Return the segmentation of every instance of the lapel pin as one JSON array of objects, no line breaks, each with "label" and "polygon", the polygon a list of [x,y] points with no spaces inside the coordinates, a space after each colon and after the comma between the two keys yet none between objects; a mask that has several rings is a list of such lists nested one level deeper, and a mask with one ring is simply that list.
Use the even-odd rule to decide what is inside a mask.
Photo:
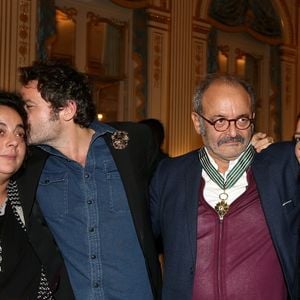
[{"label": "lapel pin", "polygon": [[129,132],[123,131],[118,131],[118,130],[114,132],[111,137],[112,141],[112,144],[115,149],[120,150],[125,149],[128,145],[129,138],[128,133]]}]

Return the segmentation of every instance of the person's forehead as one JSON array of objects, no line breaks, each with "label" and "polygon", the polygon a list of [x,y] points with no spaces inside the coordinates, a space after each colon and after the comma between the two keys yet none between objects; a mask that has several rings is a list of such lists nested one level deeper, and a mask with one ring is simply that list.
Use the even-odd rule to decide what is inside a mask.
[{"label": "person's forehead", "polygon": [[31,80],[29,81],[25,84],[22,86],[25,88],[37,88],[38,82],[38,80]]},{"label": "person's forehead", "polygon": [[203,95],[207,94],[208,93],[222,91],[226,90],[227,91],[231,91],[235,93],[237,93],[248,94],[244,87],[240,84],[239,83],[235,83],[227,82],[219,80],[216,80],[210,84],[206,90]]},{"label": "person's forehead", "polygon": [[23,121],[20,115],[14,108],[4,105],[0,104],[0,122],[4,122],[5,123],[8,121],[14,122],[16,121],[21,124],[23,124]]},{"label": "person's forehead", "polygon": [[31,94],[32,93],[38,93],[37,88],[37,82],[35,81],[31,81],[26,84],[27,85],[22,85],[20,89],[20,93],[22,96],[29,93]]},{"label": "person's forehead", "polygon": [[221,82],[213,82],[203,94],[203,105],[206,106],[214,106],[219,103],[226,101],[234,100],[237,105],[251,105],[251,100],[249,95],[245,89],[240,85]]},{"label": "person's forehead", "polygon": [[48,103],[43,98],[40,92],[37,88],[37,81],[30,81],[28,84],[21,86],[20,90],[20,94],[22,98],[23,101],[27,103]]}]

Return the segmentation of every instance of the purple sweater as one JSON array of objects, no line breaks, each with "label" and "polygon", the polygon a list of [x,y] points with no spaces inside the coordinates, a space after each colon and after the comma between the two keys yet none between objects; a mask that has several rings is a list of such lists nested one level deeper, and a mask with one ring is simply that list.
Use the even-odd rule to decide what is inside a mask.
[{"label": "purple sweater", "polygon": [[249,184],[247,190],[237,199],[231,205],[228,213],[221,222],[215,210],[204,200],[203,196],[204,180],[201,184],[200,198],[198,210],[197,243],[197,247],[196,270],[194,279],[193,300],[266,300],[270,299],[275,300],[286,300],[288,296],[282,270],[267,226],[254,179],[251,170],[248,174],[248,180]]}]

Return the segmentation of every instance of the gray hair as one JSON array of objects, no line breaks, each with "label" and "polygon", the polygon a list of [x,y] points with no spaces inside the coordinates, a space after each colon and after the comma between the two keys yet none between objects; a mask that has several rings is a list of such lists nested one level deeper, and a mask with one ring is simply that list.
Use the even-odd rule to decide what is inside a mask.
[{"label": "gray hair", "polygon": [[249,83],[238,77],[233,75],[225,74],[218,74],[214,73],[212,74],[208,74],[200,83],[197,87],[193,98],[193,111],[199,114],[203,114],[202,100],[203,102],[203,96],[205,92],[213,83],[218,82],[227,84],[233,86],[241,86],[246,91],[250,98],[251,102],[251,109],[253,113],[255,111],[255,107],[256,97],[253,87]]}]

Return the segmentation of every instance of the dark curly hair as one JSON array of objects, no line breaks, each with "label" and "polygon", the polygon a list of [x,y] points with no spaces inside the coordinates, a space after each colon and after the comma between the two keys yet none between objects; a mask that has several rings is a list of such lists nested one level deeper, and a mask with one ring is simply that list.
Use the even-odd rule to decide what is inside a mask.
[{"label": "dark curly hair", "polygon": [[15,111],[19,114],[22,120],[24,128],[25,134],[25,141],[27,145],[27,139],[29,127],[28,126],[28,120],[26,111],[23,102],[19,96],[15,94],[10,92],[0,91],[0,106],[5,106],[9,107]]},{"label": "dark curly hair", "polygon": [[69,65],[61,61],[55,61],[40,62],[36,62],[31,66],[24,67],[20,68],[20,80],[22,85],[26,86],[30,81],[37,80],[37,88],[43,98],[46,102],[50,103],[54,113],[58,113],[63,108],[67,105],[68,101],[71,100],[75,102],[77,106],[76,114],[73,121],[83,127],[88,127],[95,118],[96,114],[95,104],[93,103],[90,85],[87,76]]}]

